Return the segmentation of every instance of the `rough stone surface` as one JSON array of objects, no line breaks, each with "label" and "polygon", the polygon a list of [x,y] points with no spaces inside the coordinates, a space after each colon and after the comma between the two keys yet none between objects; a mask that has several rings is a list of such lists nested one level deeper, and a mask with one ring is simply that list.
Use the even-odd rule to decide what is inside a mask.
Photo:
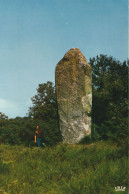
[{"label": "rough stone surface", "polygon": [[60,129],[62,134],[63,140],[64,143],[68,143],[70,144],[79,142],[83,137],[91,134],[91,118],[90,114],[91,110],[92,100],[91,72],[91,67],[86,60],[84,56],[78,48],[73,48],[69,50],[59,62],[56,67],[56,73],[55,77],[56,85],[56,89],[58,108],[59,119]]}]

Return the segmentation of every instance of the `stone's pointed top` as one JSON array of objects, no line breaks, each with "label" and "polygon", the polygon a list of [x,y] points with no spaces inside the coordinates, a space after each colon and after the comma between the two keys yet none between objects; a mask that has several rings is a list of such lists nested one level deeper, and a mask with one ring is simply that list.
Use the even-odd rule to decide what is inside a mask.
[{"label": "stone's pointed top", "polygon": [[74,58],[78,61],[76,62],[82,63],[86,63],[87,65],[87,60],[86,59],[80,50],[81,49],[76,48],[72,48],[65,54],[63,59],[72,60]]},{"label": "stone's pointed top", "polygon": [[68,52],[73,50],[73,51],[77,52],[81,52],[79,48],[71,48]]}]

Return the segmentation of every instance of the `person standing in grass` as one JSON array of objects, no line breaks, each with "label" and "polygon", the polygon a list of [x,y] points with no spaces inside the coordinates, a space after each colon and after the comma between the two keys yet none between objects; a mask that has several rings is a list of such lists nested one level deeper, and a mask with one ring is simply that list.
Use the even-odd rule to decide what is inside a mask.
[{"label": "person standing in grass", "polygon": [[36,126],[35,137],[34,135],[35,142],[39,148],[41,146],[43,135],[43,129],[42,131],[39,127],[39,125]]}]

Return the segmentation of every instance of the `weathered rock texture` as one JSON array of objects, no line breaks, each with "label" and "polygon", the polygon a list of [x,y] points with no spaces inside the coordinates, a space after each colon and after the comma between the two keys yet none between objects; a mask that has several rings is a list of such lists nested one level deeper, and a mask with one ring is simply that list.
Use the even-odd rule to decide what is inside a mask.
[{"label": "weathered rock texture", "polygon": [[80,141],[83,137],[91,134],[91,116],[90,116],[92,100],[91,71],[91,67],[86,60],[84,56],[78,48],[71,48],[65,55],[61,61],[57,64],[56,69],[56,77],[55,75],[56,87],[57,99],[60,129],[62,134],[64,144],[65,143],[76,143]]}]

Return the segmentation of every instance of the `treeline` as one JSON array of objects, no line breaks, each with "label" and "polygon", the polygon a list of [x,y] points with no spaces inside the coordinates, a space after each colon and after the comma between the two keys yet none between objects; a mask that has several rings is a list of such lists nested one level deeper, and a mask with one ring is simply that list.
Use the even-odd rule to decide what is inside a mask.
[{"label": "treeline", "polygon": [[[127,60],[122,63],[111,57],[104,55],[100,55],[95,58],[91,58],[89,62],[92,66],[92,91],[93,93],[92,110],[91,114],[92,118],[92,128],[91,141],[103,140],[112,139],[117,142],[121,144],[122,142],[125,143],[127,142],[128,130],[128,84],[127,86],[128,78],[128,73]],[[48,81],[47,83],[39,84],[37,90],[37,94],[31,98],[33,105],[29,110],[28,116],[23,118],[17,117],[14,119],[10,119],[5,115],[1,113],[0,116],[0,142],[2,143],[17,144],[34,145],[34,132],[37,124],[43,129],[44,133],[44,142],[48,145],[54,145],[62,141],[61,134],[59,129],[58,116],[56,97],[56,91],[55,87],[53,83]]]},{"label": "treeline", "polygon": [[102,55],[100,55],[95,58],[91,59],[90,58],[90,63],[92,66],[92,83],[93,93],[92,116],[92,133],[93,139],[112,139],[120,143],[127,143],[128,129],[128,71],[127,60],[122,63],[121,63],[113,58],[114,57],[109,57]]}]

